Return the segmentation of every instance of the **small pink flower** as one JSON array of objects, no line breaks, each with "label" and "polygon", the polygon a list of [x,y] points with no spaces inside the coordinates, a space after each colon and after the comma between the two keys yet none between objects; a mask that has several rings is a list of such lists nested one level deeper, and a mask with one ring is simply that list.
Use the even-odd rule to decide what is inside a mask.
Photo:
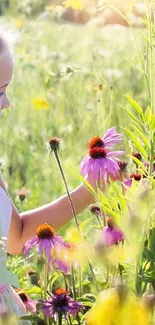
[{"label": "small pink flower", "polygon": [[131,187],[132,185],[132,183],[133,179],[138,182],[139,181],[142,179],[143,175],[141,174],[131,174],[129,179],[124,182],[124,186],[125,184],[124,188],[126,191],[126,187]]},{"label": "small pink flower", "polygon": [[27,309],[33,313],[37,312],[36,311],[36,306],[37,302],[31,299],[23,292],[19,292],[18,294],[20,298],[24,304]]},{"label": "small pink flower", "polygon": [[106,222],[107,224],[107,226],[103,229],[102,234],[103,241],[106,246],[118,245],[121,241],[123,244],[125,237],[125,236],[123,232],[119,227],[115,225],[114,221],[110,218],[107,218]]},{"label": "small pink flower", "polygon": [[47,224],[42,224],[44,225],[40,225],[37,229],[37,236],[31,239],[26,242],[23,248],[23,252],[25,256],[27,256],[32,248],[36,246],[37,246],[40,255],[44,255],[47,257],[49,269],[51,264],[55,267],[60,267],[63,272],[65,272],[66,268],[66,264],[64,264],[62,260],[61,262],[58,257],[61,250],[65,248],[65,244],[61,238],[60,236],[56,235],[54,228],[51,225]]}]

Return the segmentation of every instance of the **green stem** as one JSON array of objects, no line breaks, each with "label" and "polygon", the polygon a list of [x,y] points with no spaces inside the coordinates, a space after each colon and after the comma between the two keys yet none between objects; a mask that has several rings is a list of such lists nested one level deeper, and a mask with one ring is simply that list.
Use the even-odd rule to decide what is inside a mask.
[{"label": "green stem", "polygon": [[81,267],[80,264],[78,268],[79,270],[79,297],[83,296],[82,295],[82,276],[81,271]]},{"label": "green stem", "polygon": [[98,283],[95,276],[93,268],[90,262],[88,262],[91,273],[94,281],[94,285],[95,283],[97,294],[99,292],[99,288]]},{"label": "green stem", "polygon": [[62,272],[64,280],[65,285],[65,289],[67,293],[68,291],[68,286],[67,282],[66,275]]},{"label": "green stem", "polygon": [[70,204],[71,208],[76,224],[78,230],[80,234],[81,234],[79,225],[76,213],[72,200],[71,196],[69,192],[68,187],[66,180],[61,164],[57,150],[58,149],[54,150],[54,153],[59,167],[62,178],[65,186],[68,197]]},{"label": "green stem", "polygon": [[72,264],[71,268],[71,272],[72,282],[73,293],[75,301],[76,299],[76,293],[75,284],[74,273],[74,269]]},{"label": "green stem", "polygon": [[121,284],[123,284],[123,278],[122,267],[120,263],[118,263],[118,268],[121,280]]},{"label": "green stem", "polygon": [[154,107],[155,103],[154,98],[155,87],[154,70],[154,55],[153,38],[153,31],[152,14],[152,8],[150,0],[147,0],[146,3],[147,3],[148,19],[148,30],[149,48],[148,54],[149,58],[149,64],[148,68],[149,78],[150,96],[150,106],[152,114],[155,113],[155,109]]},{"label": "green stem", "polygon": [[139,278],[139,272],[141,267],[142,257],[142,256],[144,245],[145,240],[147,235],[149,231],[151,221],[154,214],[154,209],[153,211],[150,215],[143,229],[142,238],[143,240],[141,241],[140,252],[137,258],[136,265],[136,269],[135,284],[135,288],[137,292],[138,295],[140,292],[139,287],[140,289],[139,281],[140,283]]},{"label": "green stem", "polygon": [[72,325],[72,323],[70,315],[68,315],[68,319],[69,325]]},{"label": "green stem", "polygon": [[62,313],[58,314],[58,325],[62,325],[62,314],[60,314]]},{"label": "green stem", "polygon": [[[47,258],[45,255],[44,259],[45,257],[45,263],[43,269],[43,277],[44,293],[44,298],[46,301],[47,297],[47,293],[48,289],[47,291],[48,281],[48,269]],[[49,319],[47,318],[45,312],[44,315],[45,324],[49,325]]]},{"label": "green stem", "polygon": [[150,141],[151,143],[151,152],[150,157],[149,172],[149,176],[152,176],[153,169],[154,155],[154,144],[152,140]]}]

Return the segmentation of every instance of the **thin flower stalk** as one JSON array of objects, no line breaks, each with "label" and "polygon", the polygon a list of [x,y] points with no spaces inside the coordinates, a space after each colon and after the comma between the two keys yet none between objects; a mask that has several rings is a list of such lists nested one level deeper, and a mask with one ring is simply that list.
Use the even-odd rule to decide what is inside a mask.
[{"label": "thin flower stalk", "polygon": [[60,172],[65,186],[67,194],[70,204],[71,208],[75,221],[77,228],[80,234],[81,234],[79,225],[78,220],[74,206],[73,202],[72,201],[71,195],[70,195],[67,183],[63,170],[60,159],[59,157],[57,148],[56,147],[53,151],[57,162],[59,167]]}]

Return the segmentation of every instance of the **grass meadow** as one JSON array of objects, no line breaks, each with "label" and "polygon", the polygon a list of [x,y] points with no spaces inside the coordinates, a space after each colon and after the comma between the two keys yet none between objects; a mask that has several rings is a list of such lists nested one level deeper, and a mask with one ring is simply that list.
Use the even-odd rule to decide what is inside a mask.
[{"label": "grass meadow", "polygon": [[31,190],[31,194],[24,208],[31,208],[50,201],[64,193],[64,188],[54,158],[48,155],[46,144],[49,137],[56,136],[62,138],[61,157],[65,172],[71,190],[80,182],[70,172],[70,165],[78,171],[81,160],[87,151],[87,145],[90,138],[96,135],[102,135],[110,127],[115,126],[120,131],[130,123],[130,119],[123,110],[122,106],[129,106],[124,95],[130,95],[142,104],[145,110],[148,102],[147,92],[143,75],[140,70],[139,57],[135,44],[136,37],[142,58],[145,54],[145,48],[140,33],[136,30],[132,33],[130,29],[119,26],[113,27],[109,26],[99,29],[94,26],[79,26],[66,24],[58,25],[49,21],[37,20],[33,21],[24,21],[15,48],[15,67],[13,79],[8,90],[11,101],[11,108],[2,115],[1,122],[1,167],[5,179],[8,184],[10,192],[13,197],[15,189],[25,187]]},{"label": "grass meadow", "polygon": [[[134,171],[135,167],[128,156],[134,151],[138,151],[147,158],[146,152],[153,157],[154,149],[150,150],[149,143],[154,130],[150,125],[153,117],[147,108],[150,102],[149,93],[151,85],[151,78],[147,73],[150,62],[148,58],[148,43],[144,39],[144,30],[129,28],[117,25],[100,28],[91,22],[84,26],[65,23],[58,23],[42,17],[31,19],[6,18],[7,22],[13,27],[17,36],[14,58],[15,66],[13,78],[8,90],[11,101],[11,107],[2,114],[0,128],[0,163],[3,176],[7,184],[11,196],[20,211],[34,208],[52,201],[65,193],[65,189],[54,156],[48,153],[47,146],[47,140],[51,137],[59,137],[62,141],[60,148],[60,157],[70,190],[74,189],[81,182],[75,172],[80,173],[80,163],[88,150],[88,142],[95,136],[103,136],[107,129],[115,126],[117,131],[125,134],[123,143],[117,148],[126,152],[124,160],[129,161],[130,173]],[[92,261],[93,267],[88,271],[87,267],[83,267],[81,271],[74,272],[66,278],[69,284],[73,277],[77,285],[71,281],[71,295],[76,296],[74,289],[78,291],[78,300],[85,302],[85,308],[90,308],[95,303],[96,291],[94,283],[98,282],[97,292],[109,288],[116,284],[119,277],[140,297],[147,289],[154,288],[154,257],[148,257],[148,250],[153,252],[154,235],[154,218],[142,232],[142,226],[146,221],[147,216],[154,216],[154,209],[153,190],[145,202],[142,197],[136,201],[135,197],[137,195],[135,183],[128,202],[125,192],[121,193],[121,186],[113,184],[107,195],[103,195],[99,192],[99,200],[106,215],[108,210],[126,233],[127,258],[124,263],[124,257],[117,252],[110,252],[110,260],[114,257],[115,265],[102,267],[98,270],[98,259]],[[21,288],[26,288],[26,292],[33,298],[42,293],[38,287],[33,287],[29,290],[30,284],[26,271],[30,268],[35,268],[35,259],[31,262],[25,262],[23,256],[16,257],[8,256],[8,264],[19,276]],[[100,228],[91,216],[90,210],[88,209],[78,216],[79,223],[82,223],[83,236],[87,238],[90,245],[91,238],[96,238]],[[81,313],[76,319],[70,318],[64,319],[59,315],[58,323],[44,319],[44,324],[87,324]],[[30,193],[21,205],[16,189],[28,189]],[[128,230],[125,215],[136,216],[137,212],[140,224],[130,224]],[[110,325],[114,323],[99,319],[95,322],[92,315],[87,323],[89,325]],[[134,122],[140,130],[139,134],[134,131],[138,141],[129,134],[124,132],[124,128],[132,129]],[[62,276],[53,274],[51,289],[62,282]],[[74,220],[58,232],[65,238],[68,229],[75,227]],[[133,323],[129,321],[129,325],[145,325],[154,323],[146,323],[143,313],[140,309],[141,321]],[[134,119],[131,105],[125,96],[135,99],[140,106],[132,103],[136,113]],[[139,170],[136,160],[136,172],[145,170],[140,162]],[[154,180],[150,171],[151,189],[154,188]],[[132,214],[130,207],[131,202],[137,211]],[[137,245],[139,250],[136,256],[133,252]],[[128,300],[128,308],[132,310],[132,304]],[[126,321],[121,321],[116,324],[124,325]],[[130,115],[125,112],[124,107],[129,110]],[[121,214],[121,222],[116,218]],[[145,125],[141,125],[141,116]],[[147,252],[141,253],[147,246]],[[111,305],[111,310],[115,310],[115,306]],[[34,320],[34,324],[42,324],[38,322]],[[153,229],[149,236],[149,229]],[[96,275],[97,281],[92,277]]]}]

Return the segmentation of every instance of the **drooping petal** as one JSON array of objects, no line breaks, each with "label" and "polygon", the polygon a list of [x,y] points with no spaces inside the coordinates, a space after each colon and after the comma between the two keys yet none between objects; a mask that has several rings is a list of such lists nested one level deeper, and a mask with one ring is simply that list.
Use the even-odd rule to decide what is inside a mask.
[{"label": "drooping petal", "polygon": [[57,259],[54,259],[52,264],[53,264],[54,267],[58,268],[65,274],[69,272],[70,271],[70,267],[69,263],[67,263],[64,261],[60,259],[56,258]]},{"label": "drooping petal", "polygon": [[108,226],[107,226],[103,229],[102,234],[102,236],[104,244],[108,246],[117,245],[121,242],[124,242],[125,237],[123,231],[120,229],[116,227],[112,228]]},{"label": "drooping petal", "polygon": [[86,176],[88,173],[88,171],[91,159],[89,155],[87,155],[82,161],[80,166],[81,170],[81,174],[82,176]]},{"label": "drooping petal", "polygon": [[23,253],[26,257],[27,256],[32,248],[38,244],[39,240],[37,236],[33,238],[28,240],[24,245],[23,248]]},{"label": "drooping petal", "polygon": [[132,183],[132,179],[131,178],[127,180],[124,182],[125,187],[124,185],[125,190],[126,188],[127,187],[131,187]]},{"label": "drooping petal", "polygon": [[36,306],[37,302],[31,299],[29,299],[23,303],[25,304],[25,305],[27,309],[31,311],[33,313],[37,312],[36,311]]},{"label": "drooping petal", "polygon": [[109,147],[113,146],[113,145],[121,142],[123,138],[123,135],[119,133],[116,131],[115,127],[113,127],[108,130],[107,131],[102,139],[106,148],[106,146]]},{"label": "drooping petal", "polygon": [[65,247],[65,245],[63,241],[60,236],[56,235],[54,235],[53,238],[53,245],[56,246]]}]

